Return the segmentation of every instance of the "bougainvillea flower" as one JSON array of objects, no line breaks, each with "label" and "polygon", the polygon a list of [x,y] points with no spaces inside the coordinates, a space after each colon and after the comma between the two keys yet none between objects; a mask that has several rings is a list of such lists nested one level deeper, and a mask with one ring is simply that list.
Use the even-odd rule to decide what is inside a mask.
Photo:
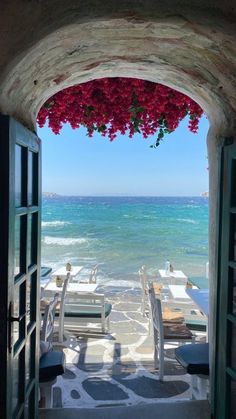
[{"label": "bougainvillea flower", "polygon": [[69,123],[73,129],[83,126],[87,128],[88,135],[92,136],[95,131],[99,132],[113,141],[118,133],[125,134],[132,138],[135,133],[141,133],[145,139],[151,135],[158,134],[154,147],[158,146],[160,141],[164,138],[165,134],[173,132],[178,126],[181,120],[187,116],[189,117],[188,127],[191,132],[197,133],[199,120],[203,112],[199,105],[187,96],[163,85],[144,80],[118,77],[98,79],[64,89],[48,99],[39,112],[37,120],[39,126],[43,127],[47,121],[54,134],[58,134],[65,123]]}]

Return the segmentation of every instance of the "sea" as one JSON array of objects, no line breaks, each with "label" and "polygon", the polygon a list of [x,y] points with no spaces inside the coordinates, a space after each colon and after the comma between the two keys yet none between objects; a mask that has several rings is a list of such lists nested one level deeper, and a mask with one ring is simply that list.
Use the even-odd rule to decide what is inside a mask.
[{"label": "sea", "polygon": [[80,265],[84,267],[83,271],[85,276],[95,264],[99,264],[98,277],[98,282],[101,286],[135,288],[139,282],[138,271],[141,266],[145,265],[149,273],[154,276],[158,273],[158,269],[164,269],[166,260],[169,260],[174,269],[182,270],[188,277],[195,276],[205,276],[206,266],[208,259],[208,198],[202,197],[90,197],[68,196],[43,197],[42,210],[42,240],[41,253],[43,266],[49,266],[54,270],[64,265],[68,262],[75,266]]}]

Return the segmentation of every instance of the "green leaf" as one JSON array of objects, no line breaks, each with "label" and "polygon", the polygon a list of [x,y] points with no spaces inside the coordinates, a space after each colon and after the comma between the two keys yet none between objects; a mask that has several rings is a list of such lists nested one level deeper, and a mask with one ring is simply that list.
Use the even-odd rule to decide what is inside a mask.
[{"label": "green leaf", "polygon": [[97,131],[100,132],[104,132],[106,129],[106,125],[102,125],[99,127],[97,127]]},{"label": "green leaf", "polygon": [[144,110],[144,108],[140,106],[139,105],[136,109],[136,112],[139,113],[143,112]]},{"label": "green leaf", "polygon": [[160,139],[157,138],[155,144],[150,145],[150,148],[155,148],[156,149],[160,144]]},{"label": "green leaf", "polygon": [[54,104],[56,102],[52,101],[49,101],[51,102],[46,102],[44,105],[44,106],[46,109],[50,109]]}]

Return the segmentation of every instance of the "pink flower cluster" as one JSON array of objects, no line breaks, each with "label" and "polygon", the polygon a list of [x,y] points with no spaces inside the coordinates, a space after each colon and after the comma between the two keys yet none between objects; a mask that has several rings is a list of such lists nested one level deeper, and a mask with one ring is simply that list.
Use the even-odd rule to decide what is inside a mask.
[{"label": "pink flower cluster", "polygon": [[64,89],[53,96],[43,105],[39,112],[37,120],[39,127],[44,126],[47,120],[49,126],[55,134],[59,133],[64,123],[70,123],[71,127],[75,129],[82,125],[86,127],[89,136],[93,135],[94,131],[100,132],[102,136],[107,136],[112,142],[119,131],[122,134],[128,133],[130,139],[137,132],[141,133],[145,138],[156,133],[158,134],[155,146],[159,145],[159,141],[163,138],[165,134],[174,131],[178,126],[180,121],[187,115],[189,116],[188,128],[193,133],[197,132],[199,120],[203,112],[199,105],[187,96],[163,85],[139,79],[123,78],[104,78],[91,81]]}]

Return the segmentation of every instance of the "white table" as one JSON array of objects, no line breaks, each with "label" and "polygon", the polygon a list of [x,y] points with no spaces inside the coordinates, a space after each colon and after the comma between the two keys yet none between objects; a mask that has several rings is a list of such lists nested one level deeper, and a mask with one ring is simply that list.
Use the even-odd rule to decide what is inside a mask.
[{"label": "white table", "polygon": [[160,269],[159,271],[158,269],[159,275],[160,275],[162,279],[166,279],[170,283],[186,284],[188,279],[186,275],[180,270],[175,270],[172,272],[167,273],[165,269]]},{"label": "white table", "polygon": [[[95,284],[75,283],[69,283],[67,289],[66,293],[94,293],[98,285],[99,284]],[[44,291],[44,292],[48,293],[52,293],[61,292],[63,287],[59,287],[57,286],[55,281],[53,280],[52,280],[45,286]]]},{"label": "white table", "polygon": [[184,314],[185,316],[190,317],[192,316],[192,310],[196,310],[198,308],[193,302],[189,295],[187,293],[185,285],[169,285],[168,287],[170,294],[170,298],[166,303],[171,307],[179,308]]},{"label": "white table", "polygon": [[207,317],[209,314],[209,290],[207,289],[193,289],[189,288],[185,291],[188,295],[194,302],[198,307],[200,311],[204,313]]},{"label": "white table", "polygon": [[186,287],[183,285],[169,285],[169,289],[173,298],[173,299],[178,300],[184,300],[189,302],[191,301],[190,297],[187,293],[186,291]]},{"label": "white table", "polygon": [[68,272],[70,272],[70,277],[73,278],[77,276],[81,270],[82,270],[83,266],[73,266],[72,264],[71,270],[72,271],[67,271],[65,266],[61,267],[51,274],[52,278],[59,276],[63,278],[63,280],[66,276]]},{"label": "white table", "polygon": [[180,270],[175,270],[172,272],[167,273],[165,269],[159,269],[159,273],[162,278],[170,278],[183,279],[187,280],[187,276]]},{"label": "white table", "polygon": [[82,283],[69,283],[68,285],[67,292],[76,293],[94,293],[98,285],[98,284],[94,283],[96,284]]}]

